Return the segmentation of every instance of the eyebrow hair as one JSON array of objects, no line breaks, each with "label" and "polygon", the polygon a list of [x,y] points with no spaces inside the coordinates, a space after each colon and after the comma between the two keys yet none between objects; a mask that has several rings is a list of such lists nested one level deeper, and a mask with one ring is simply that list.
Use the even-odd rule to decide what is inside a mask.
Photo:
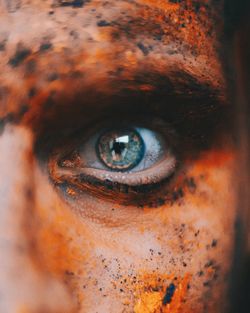
[{"label": "eyebrow hair", "polygon": [[[135,75],[137,84],[144,83],[146,81],[154,83],[154,88],[148,90],[133,88],[120,88],[119,91],[112,94],[98,93],[95,89],[79,90],[68,97],[63,94],[55,95],[54,93],[55,98],[51,98],[46,105],[45,114],[41,114],[39,124],[35,118],[34,129],[37,135],[37,147],[43,147],[45,155],[49,146],[59,141],[73,133],[77,134],[92,129],[106,121],[117,126],[118,121],[126,121],[135,124],[144,120],[148,121],[159,118],[176,130],[181,137],[188,138],[194,142],[198,149],[208,147],[211,143],[217,131],[219,133],[224,130],[230,116],[230,108],[219,90],[207,83],[201,83],[194,77],[182,71],[178,71],[174,74],[182,78],[177,86],[165,76],[150,72],[151,77],[147,76],[143,71]],[[125,85],[130,82],[124,81]],[[41,148],[37,148],[40,152]]]},{"label": "eyebrow hair", "polygon": [[[32,126],[33,115],[36,114],[35,124],[39,119],[43,124],[51,121],[56,124],[53,117],[60,121],[60,116],[68,115],[69,116],[77,114],[83,117],[82,123],[84,124],[84,118],[91,120],[91,117],[96,118],[96,115],[106,115],[113,111],[122,114],[126,114],[126,112],[142,110],[145,112],[157,111],[157,103],[164,102],[161,106],[169,106],[169,112],[178,110],[178,106],[181,102],[190,103],[195,103],[194,106],[197,111],[203,110],[204,103],[210,104],[215,102],[219,105],[225,105],[225,94],[223,88],[219,88],[211,85],[209,81],[201,82],[198,78],[183,70],[177,69],[177,70],[164,74],[152,71],[139,70],[134,73],[134,77],[130,80],[117,78],[110,80],[111,92],[98,91],[95,84],[85,87],[84,83],[79,83],[77,88],[64,92],[64,88],[58,91],[53,90],[43,99],[38,108],[32,113],[33,106],[21,105],[17,113],[7,113],[0,121],[2,125],[9,122],[18,122],[23,120],[29,120]],[[72,77],[72,86],[75,80]],[[95,112],[92,111],[95,105]],[[165,102],[168,98],[168,103]]]}]

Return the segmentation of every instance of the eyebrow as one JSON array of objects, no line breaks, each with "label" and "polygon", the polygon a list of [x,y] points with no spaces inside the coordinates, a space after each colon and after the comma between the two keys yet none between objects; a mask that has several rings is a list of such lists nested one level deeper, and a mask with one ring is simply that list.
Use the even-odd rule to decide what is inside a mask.
[{"label": "eyebrow", "polygon": [[[142,111],[149,114],[153,112],[160,111],[165,106],[170,115],[175,112],[185,103],[187,110],[203,111],[206,106],[217,104],[215,106],[225,106],[225,98],[224,89],[213,86],[209,81],[200,81],[198,78],[183,70],[178,69],[167,73],[152,71],[139,70],[134,73],[133,77],[128,80],[122,76],[113,78],[109,80],[109,91],[98,91],[98,82],[86,86],[81,76],[75,78],[71,77],[71,84],[78,86],[75,88],[67,88],[68,86],[57,91],[52,89],[49,93],[45,92],[44,97],[37,96],[36,92],[31,93],[31,106],[21,106],[16,114],[11,113],[7,113],[5,117],[1,119],[0,124],[4,124],[7,122],[17,122],[22,120],[26,121],[37,126],[37,121],[44,126],[51,123],[55,125],[65,114],[68,118],[76,116],[82,116],[80,123],[84,124],[86,120],[91,121],[99,116],[108,115],[115,112],[119,115],[130,114],[131,112]],[[61,86],[64,87],[63,81]]]},{"label": "eyebrow", "polygon": [[[44,111],[39,117],[39,124],[37,119],[33,120],[34,129],[37,134],[37,146],[43,147],[47,145],[53,145],[53,142],[59,141],[73,133],[77,136],[103,123],[104,121],[109,122],[110,126],[119,123],[118,121],[133,121],[134,124],[139,123],[144,118],[148,121],[159,118],[176,130],[181,137],[192,139],[197,147],[197,151],[202,147],[208,147],[211,143],[217,131],[223,130],[228,121],[230,108],[222,95],[222,91],[215,88],[208,83],[202,83],[190,74],[182,71],[178,71],[174,73],[179,79],[176,84],[167,76],[157,73],[141,71],[136,73],[133,82],[116,80],[111,83],[118,84],[119,88],[113,85],[115,92],[106,94],[101,92],[97,92],[93,85],[93,89],[83,89],[83,85],[79,85],[75,92],[70,92],[67,96],[63,93],[53,94],[51,99],[47,98]],[[148,86],[150,81],[153,88],[145,89],[136,88],[139,86]],[[42,149],[46,153],[47,147]],[[132,82],[132,88],[129,88]]]}]

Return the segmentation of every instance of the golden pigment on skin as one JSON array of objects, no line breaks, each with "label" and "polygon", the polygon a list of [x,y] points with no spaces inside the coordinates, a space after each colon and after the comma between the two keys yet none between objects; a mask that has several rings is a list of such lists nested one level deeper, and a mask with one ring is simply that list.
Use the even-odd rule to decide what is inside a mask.
[{"label": "golden pigment on skin", "polygon": [[140,288],[138,285],[138,299],[134,308],[134,313],[171,313],[169,312],[177,313],[181,311],[182,304],[187,294],[188,284],[191,276],[187,274],[183,279],[179,279],[176,277],[172,278],[174,282],[167,285],[166,281],[171,281],[171,276],[167,277],[152,277],[150,281],[150,279],[145,278],[147,285],[143,287],[144,291],[140,290]]}]

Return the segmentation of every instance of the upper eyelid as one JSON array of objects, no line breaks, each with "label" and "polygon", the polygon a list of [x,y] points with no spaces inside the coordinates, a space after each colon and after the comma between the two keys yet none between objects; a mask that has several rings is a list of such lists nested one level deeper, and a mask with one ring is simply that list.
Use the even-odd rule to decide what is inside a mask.
[{"label": "upper eyelid", "polygon": [[[44,142],[48,146],[55,144],[60,138],[64,138],[78,130],[86,130],[93,125],[97,125],[105,119],[121,119],[129,117],[128,120],[132,120],[134,115],[136,121],[142,113],[150,119],[159,116],[168,123],[174,126],[177,132],[180,129],[183,134],[187,134],[186,128],[191,134],[194,130],[198,134],[204,132],[205,128],[201,131],[198,129],[204,125],[209,124],[209,132],[213,127],[215,119],[214,115],[218,121],[218,114],[224,116],[221,124],[225,123],[228,108],[224,100],[220,98],[220,92],[210,86],[196,83],[194,93],[188,94],[170,95],[168,90],[163,90],[160,82],[156,80],[155,84],[157,88],[153,93],[149,94],[144,91],[137,92],[130,90],[121,95],[114,94],[102,99],[106,103],[99,105],[102,98],[96,95],[96,101],[93,97],[92,107],[85,102],[86,98],[80,96],[80,94],[73,94],[73,103],[68,103],[69,99],[63,99],[63,94],[58,97],[55,101],[55,112],[48,119],[40,121],[41,128],[36,138],[36,152],[41,155],[42,149],[49,150],[44,146]],[[94,105],[97,100],[96,110],[92,110]],[[60,105],[60,110],[56,110],[56,104]],[[39,125],[35,118],[36,124],[36,133]],[[198,121],[200,125],[195,125],[193,121]],[[46,143],[50,138],[51,142]],[[100,108],[104,105],[105,109]]]},{"label": "upper eyelid", "polygon": [[[152,100],[156,97],[176,99],[181,98],[183,102],[190,100],[190,94],[194,98],[201,98],[205,101],[212,99],[219,102],[223,97],[223,93],[222,89],[213,87],[213,86],[198,80],[196,77],[182,70],[172,71],[170,77],[166,74],[157,73],[153,70],[149,72],[140,72],[134,73],[134,78],[130,81],[115,79],[110,82],[118,85],[121,83],[129,86],[124,89],[115,89],[107,94],[95,90],[95,86],[87,87],[83,81],[76,84],[77,87],[71,90],[68,87],[63,89],[63,81],[60,82],[61,86],[58,91],[54,90],[44,99],[39,108],[46,108],[46,110],[42,109],[39,113],[39,119],[44,120],[55,117],[57,113],[61,115],[61,111],[65,110],[65,114],[69,116],[74,112],[82,112],[82,115],[90,115],[94,105],[99,113],[105,108],[106,112],[110,107],[110,111],[117,108],[124,111],[123,107],[126,101],[133,99],[143,100],[147,102],[147,105],[151,106],[149,99],[151,96]],[[152,91],[141,90],[140,86],[148,85],[152,87]],[[25,120],[32,111],[32,103],[25,115]],[[21,108],[15,115],[19,118],[23,117]],[[46,105],[47,101],[53,102],[53,105]],[[135,110],[138,104],[133,102]],[[107,76],[107,81],[110,79]],[[90,97],[93,100],[89,101]]]}]

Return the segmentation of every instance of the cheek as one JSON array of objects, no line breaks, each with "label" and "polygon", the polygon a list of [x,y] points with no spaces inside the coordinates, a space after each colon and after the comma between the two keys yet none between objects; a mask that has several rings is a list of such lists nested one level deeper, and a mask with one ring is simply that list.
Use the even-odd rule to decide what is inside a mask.
[{"label": "cheek", "polygon": [[[234,228],[236,201],[233,184],[234,172],[234,165],[232,153],[212,152],[206,156],[196,161],[194,165],[188,167],[185,173],[185,182],[182,189],[182,197],[172,205],[148,213],[151,223],[150,230],[156,234],[160,245],[162,258],[156,269],[159,278],[165,274],[172,275],[167,285],[173,282],[173,277],[177,278],[176,289],[181,283],[182,288],[181,311],[189,312],[221,312],[226,302],[226,294],[228,286],[234,242]],[[172,307],[176,305],[173,297]]]},{"label": "cheek", "polygon": [[[84,312],[94,311],[99,306],[105,311],[112,312],[133,311],[137,313],[151,312],[204,312],[208,309],[220,313],[227,284],[227,277],[230,270],[234,235],[233,228],[235,216],[235,197],[232,186],[233,163],[231,154],[212,153],[187,167],[182,197],[178,198],[174,203],[157,208],[142,209],[133,215],[133,219],[125,224],[117,227],[104,225],[93,220],[79,216],[64,204],[41,174],[37,173],[37,181],[39,181],[37,208],[39,224],[36,230],[39,261],[44,268],[64,281],[76,296],[80,306]],[[130,216],[125,214],[126,220]]]}]

